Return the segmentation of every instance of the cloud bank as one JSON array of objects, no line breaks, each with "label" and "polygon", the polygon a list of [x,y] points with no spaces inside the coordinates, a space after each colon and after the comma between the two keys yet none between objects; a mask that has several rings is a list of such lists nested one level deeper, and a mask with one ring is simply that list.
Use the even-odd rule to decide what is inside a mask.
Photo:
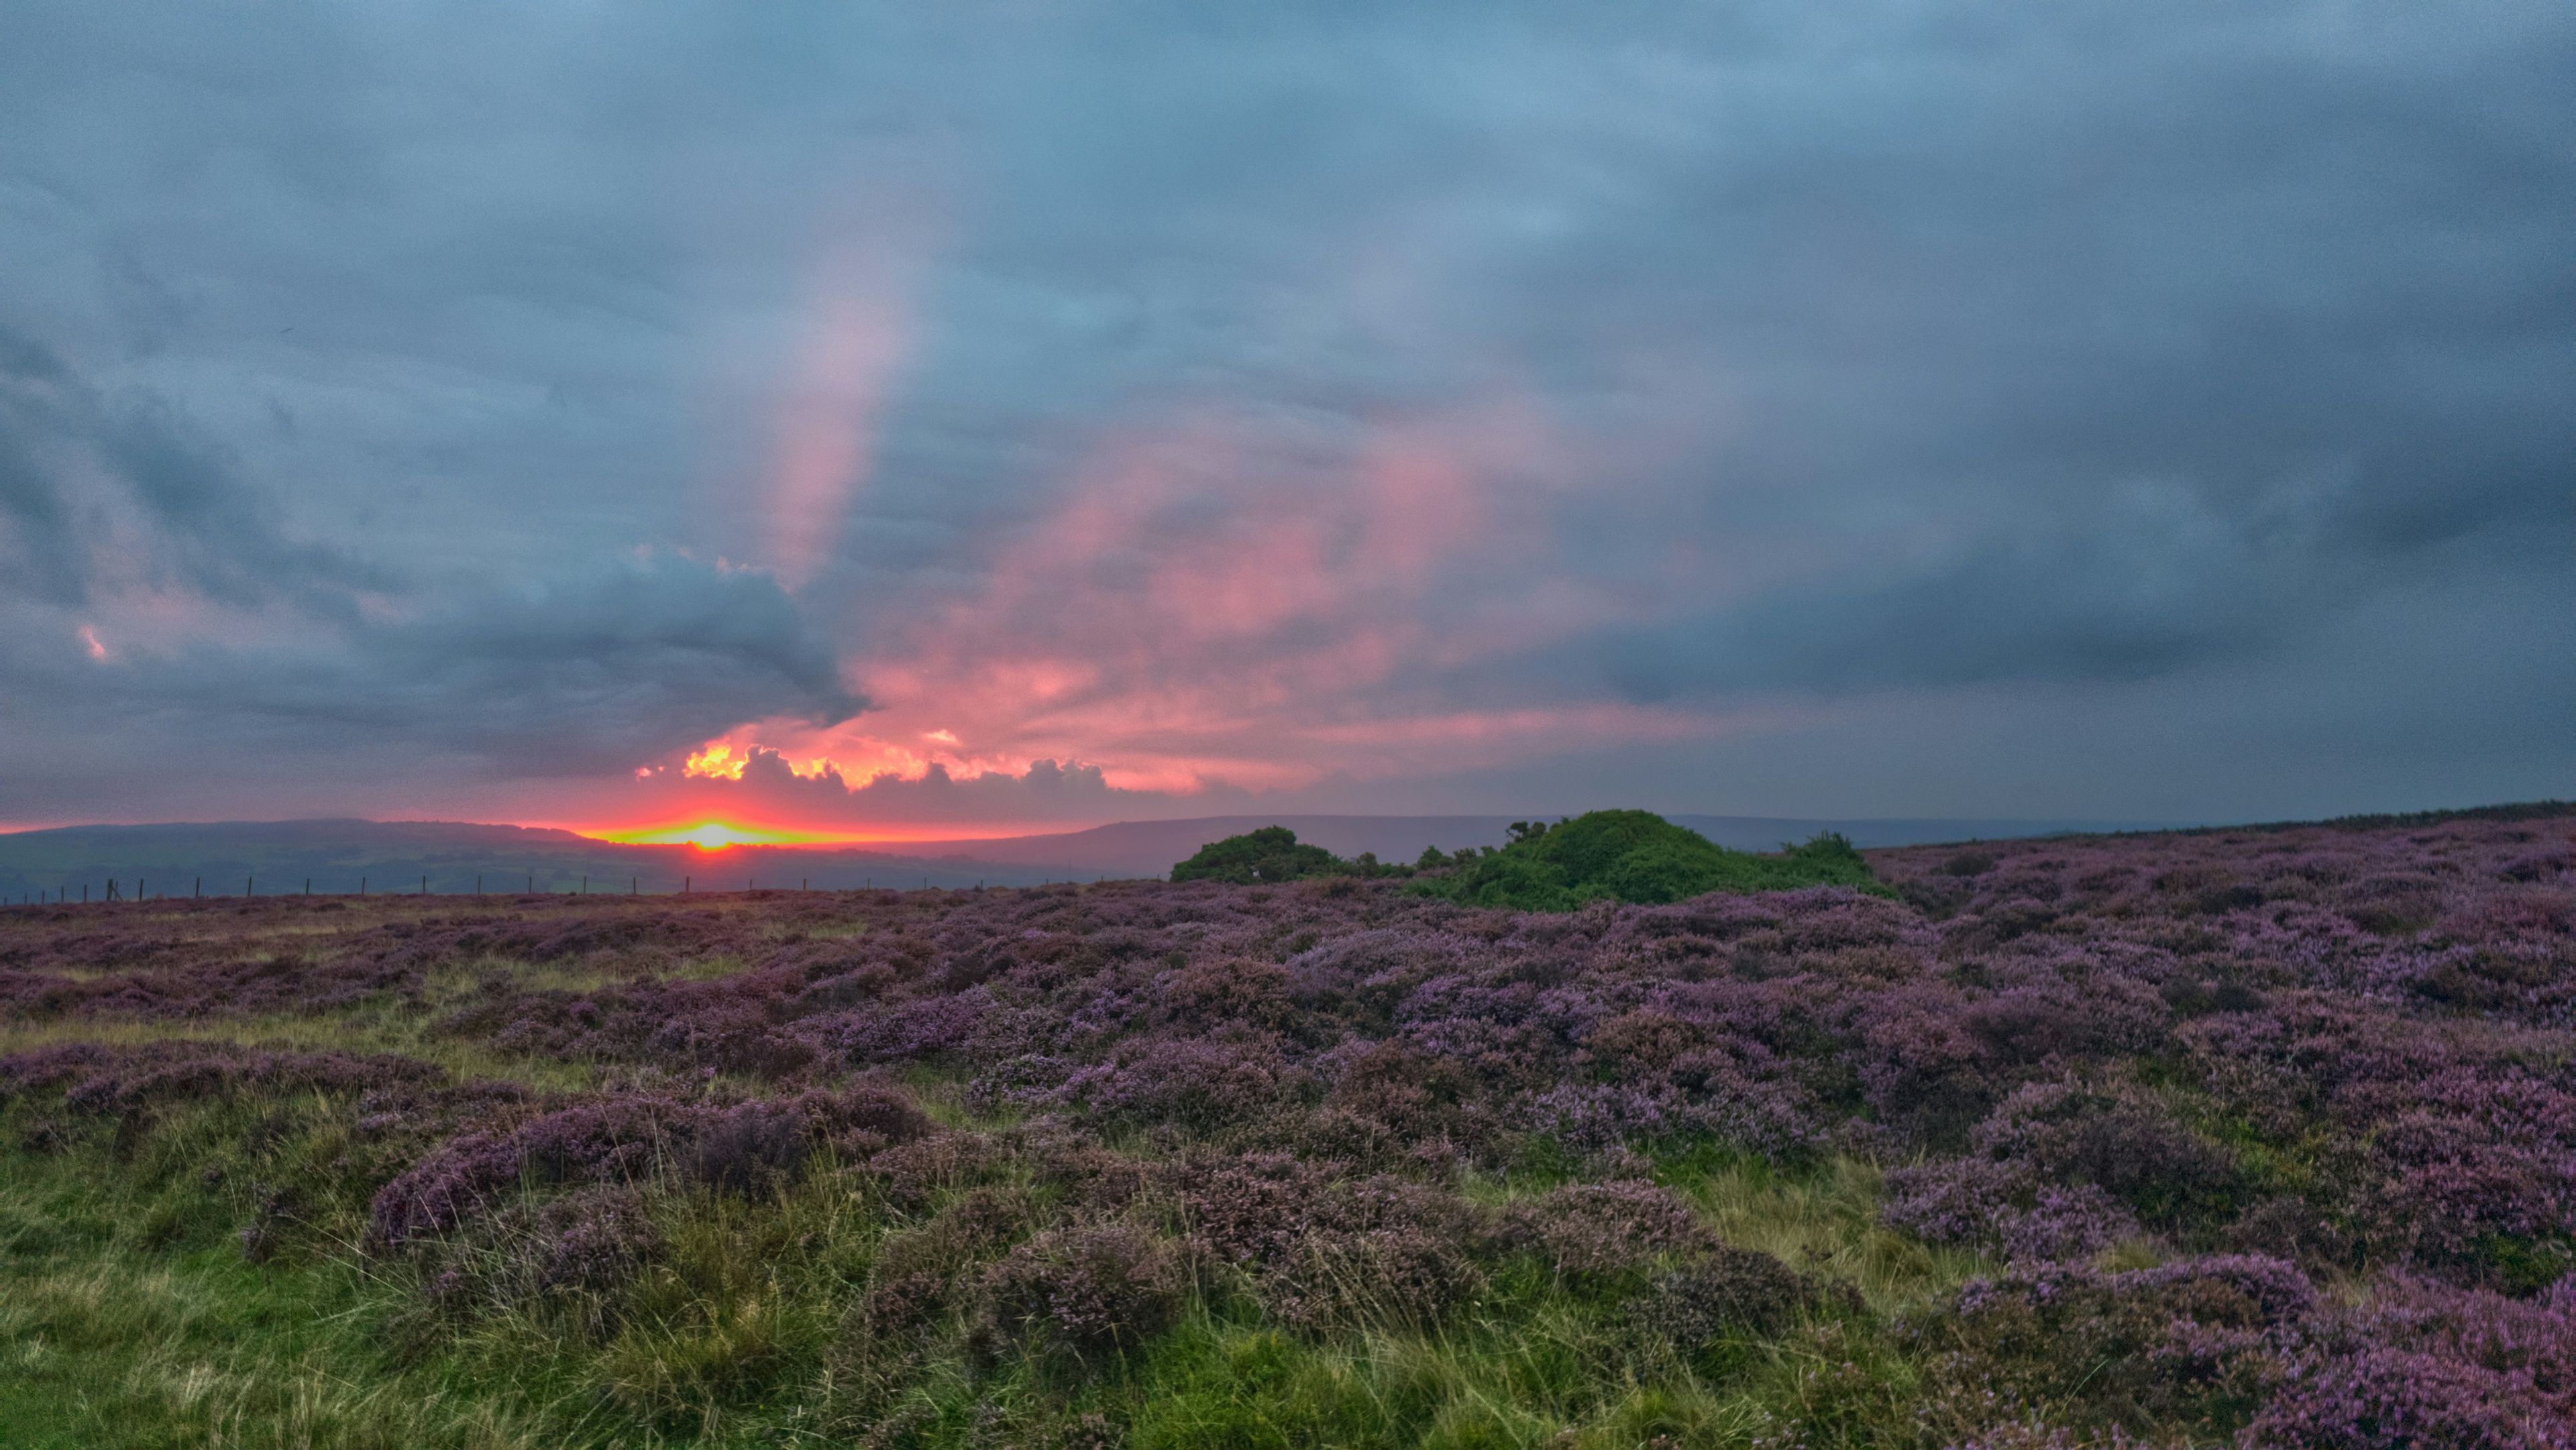
[{"label": "cloud bank", "polygon": [[[363,812],[619,825],[707,809],[834,829],[1061,823],[1218,809],[1560,810],[1614,802],[1724,812],[2232,817],[2415,806],[2576,791],[2560,722],[2576,704],[2576,173],[2576,16],[2537,0],[2448,13],[2397,3],[1657,7],[951,6],[934,12],[685,4],[469,21],[447,7],[284,9],[132,26],[87,6],[12,4],[0,165],[0,741],[0,823]],[[717,745],[741,774],[689,773]]]}]

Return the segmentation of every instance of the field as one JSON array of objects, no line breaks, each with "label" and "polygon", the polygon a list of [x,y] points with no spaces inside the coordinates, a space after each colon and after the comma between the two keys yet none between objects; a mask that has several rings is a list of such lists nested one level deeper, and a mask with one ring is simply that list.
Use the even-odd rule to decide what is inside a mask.
[{"label": "field", "polygon": [[2576,813],[2540,809],[2408,822],[1906,848],[1867,855],[1884,895],[1844,885],[1541,914],[1467,907],[1378,879],[672,897],[263,898],[0,910],[0,1441],[12,1446],[1241,1446],[2570,1447],[2576,1416]]}]

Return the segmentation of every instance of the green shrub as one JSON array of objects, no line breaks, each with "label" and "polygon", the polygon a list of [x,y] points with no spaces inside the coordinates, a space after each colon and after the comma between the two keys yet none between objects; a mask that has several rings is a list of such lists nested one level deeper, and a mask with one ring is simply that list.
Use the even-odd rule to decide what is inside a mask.
[{"label": "green shrub", "polygon": [[1471,856],[1460,852],[1455,870],[1416,888],[1470,905],[1565,912],[1597,899],[1649,904],[1677,901],[1715,891],[1753,892],[1819,885],[1850,885],[1884,894],[1863,858],[1845,837],[1830,832],[1774,855],[1729,850],[1647,811],[1595,811],[1552,826],[1515,830],[1513,842],[1498,851]]},{"label": "green shrub", "polygon": [[1204,845],[1190,858],[1174,866],[1169,877],[1174,881],[1208,880],[1237,884],[1273,883],[1319,876],[1350,874],[1352,866],[1321,847],[1300,844],[1292,830],[1273,825]]}]

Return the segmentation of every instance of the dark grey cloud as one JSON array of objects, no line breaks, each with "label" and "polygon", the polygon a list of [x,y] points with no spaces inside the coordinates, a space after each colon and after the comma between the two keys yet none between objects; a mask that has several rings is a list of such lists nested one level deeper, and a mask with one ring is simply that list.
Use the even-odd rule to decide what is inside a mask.
[{"label": "dark grey cloud", "polygon": [[360,725],[400,725],[410,733],[477,751],[518,770],[619,770],[706,738],[743,719],[785,715],[829,725],[858,714],[866,702],[841,684],[831,650],[767,574],[715,569],[687,560],[657,560],[511,591],[450,614],[361,633],[352,652],[364,663],[355,681],[330,680],[322,692],[357,706]]},{"label": "dark grey cloud", "polygon": [[142,387],[105,397],[38,342],[0,329],[0,515],[10,526],[0,545],[9,549],[21,589],[52,602],[76,606],[87,601],[102,569],[151,588],[184,589],[223,605],[254,606],[282,597],[307,608],[342,612],[351,591],[385,588],[389,574],[335,547],[290,538],[271,499],[241,476],[228,450],[195,427],[163,396]]},{"label": "dark grey cloud", "polygon": [[[1698,810],[1991,813],[1999,802],[1852,799],[1828,754],[1786,751],[1811,799],[1741,799],[1747,756],[1550,745],[1443,779],[1372,785],[1371,725],[1459,713],[1640,706],[1724,723],[1760,713],[1883,758],[2042,761],[2030,809],[2059,815],[2225,812],[2247,780],[2159,765],[2189,801],[2114,800],[2113,767],[2006,727],[2090,730],[2111,710],[2171,739],[2321,777],[2299,799],[2377,806],[2432,789],[2564,794],[2543,739],[2576,657],[2539,617],[2576,561],[2575,15],[2541,0],[2442,10],[2394,0],[1685,6],[665,5],[510,16],[358,5],[132,19],[60,0],[0,4],[0,729],[46,742],[81,733],[58,787],[0,780],[0,820],[36,810],[155,814],[116,765],[196,740],[400,742],[388,799],[448,778],[606,779],[754,721],[849,719],[871,670],[975,692],[971,722],[880,699],[901,727],[1011,736],[1009,771],[882,783],[861,810],[1005,816],[1005,799],[1092,802],[1084,770],[1191,756],[1229,703],[1354,732],[1316,785],[1394,809],[1525,810],[1627,782]],[[1035,639],[1170,730],[1081,733],[1053,695],[1008,716],[976,666],[1036,677]],[[1290,574],[1301,519],[1323,543],[1427,582],[1381,589],[1333,563],[1333,602],[1272,606],[1260,565],[1189,573],[1215,538]],[[1395,440],[1460,464],[1465,494],[1386,513],[1364,477]],[[1104,542],[1098,504],[1185,443],[1204,475]],[[1134,641],[1178,578],[1255,622]],[[791,461],[854,459],[803,515],[780,503]],[[2469,721],[2411,691],[2436,674],[2508,718]],[[247,800],[275,775],[253,755],[233,770]],[[1308,660],[1380,660],[1335,684]],[[1098,809],[1149,811],[1100,779]]]},{"label": "dark grey cloud", "polygon": [[101,682],[57,675],[57,682],[126,711],[180,712],[200,736],[282,752],[284,758],[379,756],[395,769],[426,754],[449,766],[502,777],[630,773],[637,763],[695,745],[746,718],[794,718],[825,726],[847,720],[867,705],[840,682],[833,654],[769,575],[661,556],[612,563],[578,574],[499,589],[416,618],[357,624],[335,640],[304,637],[246,648],[197,650],[131,663]]},{"label": "dark grey cloud", "polygon": [[[832,648],[768,573],[667,553],[610,554],[528,575],[406,570],[399,550],[371,549],[363,531],[342,545],[297,537],[276,498],[246,476],[240,461],[158,392],[135,384],[110,394],[35,340],[0,330],[0,541],[11,566],[0,578],[0,610],[22,628],[0,663],[15,685],[1,719],[113,779],[124,761],[180,750],[256,777],[287,761],[388,759],[499,778],[632,772],[636,762],[690,746],[749,717],[838,723],[866,707],[842,682]],[[93,799],[99,779],[78,773],[55,780],[54,795]],[[123,614],[114,595],[143,597]],[[151,627],[176,609],[176,628]]]}]

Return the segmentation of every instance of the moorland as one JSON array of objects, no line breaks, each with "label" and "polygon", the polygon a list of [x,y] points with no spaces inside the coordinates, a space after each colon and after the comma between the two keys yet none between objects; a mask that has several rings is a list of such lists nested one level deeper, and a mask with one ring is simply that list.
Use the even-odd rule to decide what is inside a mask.
[{"label": "moorland", "polygon": [[1852,851],[1825,841],[1750,866],[1679,843],[1594,862],[1577,834],[1392,870],[979,890],[167,900],[0,909],[0,1434],[12,1446],[1896,1446],[2568,1447],[2576,1412],[2576,808],[2544,806],[2397,820]]}]

